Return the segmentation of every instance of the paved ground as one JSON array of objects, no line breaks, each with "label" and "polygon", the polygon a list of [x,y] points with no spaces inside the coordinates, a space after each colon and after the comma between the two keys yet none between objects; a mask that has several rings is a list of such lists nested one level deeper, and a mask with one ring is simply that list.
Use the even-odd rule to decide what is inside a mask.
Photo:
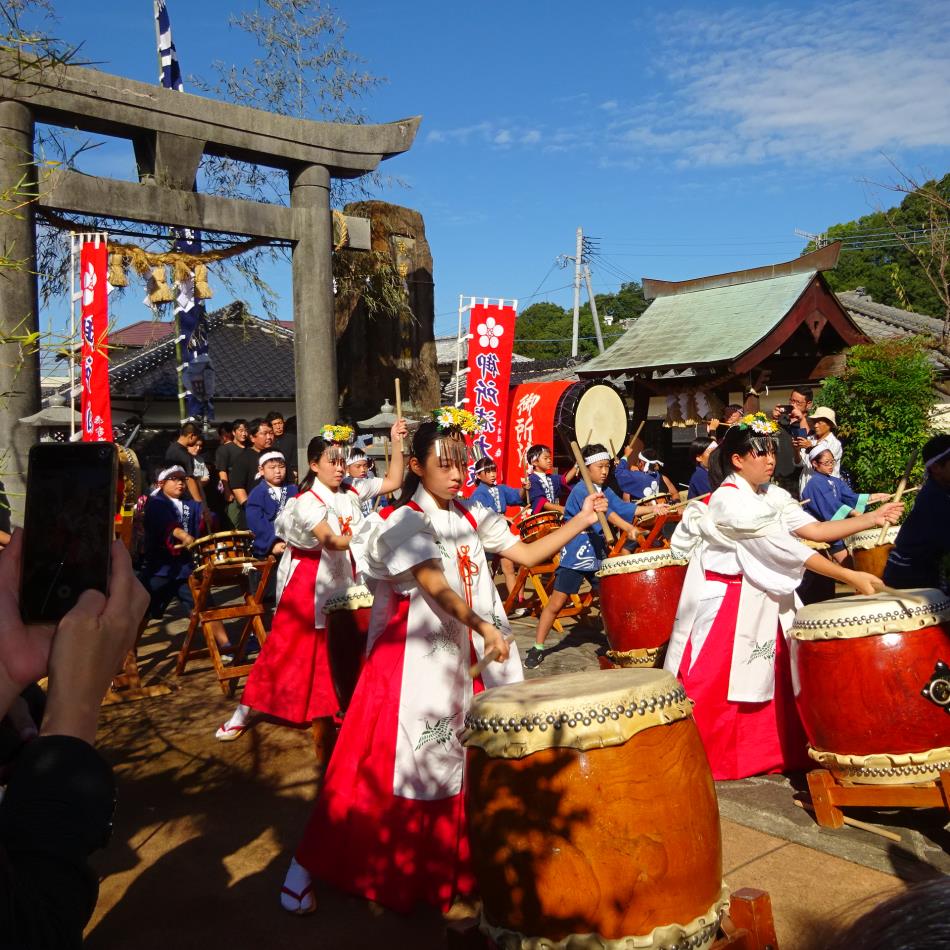
[{"label": "paved ground", "polygon": [[[100,901],[88,931],[87,945],[94,950],[135,946],[137,950],[215,947],[332,947],[341,950],[370,947],[441,948],[444,944],[444,922],[434,913],[420,912],[406,919],[330,891],[321,891],[319,911],[310,918],[295,918],[280,911],[276,897],[287,864],[315,797],[317,778],[309,732],[261,720],[238,742],[224,745],[213,740],[214,728],[229,715],[233,702],[223,696],[206,661],[195,662],[180,680],[173,676],[174,657],[185,622],[151,625],[142,646],[145,678],[175,686],[170,695],[105,708],[99,738],[103,752],[115,765],[120,785],[120,802],[112,845],[95,859],[102,878]],[[782,950],[805,946],[817,931],[857,913],[907,882],[948,870],[946,828],[934,813],[861,816],[899,831],[904,840],[899,847],[859,830],[822,831],[794,804],[788,779],[777,777],[719,784],[726,879],[730,887],[757,886],[770,891]],[[547,675],[595,667],[602,636],[593,625],[571,629],[538,672]],[[518,641],[525,647],[533,640],[533,625],[516,623]]]}]

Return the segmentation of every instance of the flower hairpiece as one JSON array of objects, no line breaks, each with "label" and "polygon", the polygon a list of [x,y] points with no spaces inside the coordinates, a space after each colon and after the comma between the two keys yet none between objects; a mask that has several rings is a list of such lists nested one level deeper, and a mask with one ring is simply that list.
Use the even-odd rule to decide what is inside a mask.
[{"label": "flower hairpiece", "polygon": [[475,436],[480,434],[484,427],[480,419],[468,411],[450,406],[444,406],[432,412],[432,417],[435,422],[440,433],[446,434],[453,430],[457,430],[464,434]]},{"label": "flower hairpiece", "polygon": [[755,433],[761,435],[772,435],[778,431],[778,426],[776,422],[770,419],[762,412],[757,412],[744,415],[737,424],[740,430],[750,429]]},{"label": "flower hairpiece", "polygon": [[327,442],[348,444],[352,440],[354,432],[350,426],[342,425],[324,425],[321,430],[321,437]]}]

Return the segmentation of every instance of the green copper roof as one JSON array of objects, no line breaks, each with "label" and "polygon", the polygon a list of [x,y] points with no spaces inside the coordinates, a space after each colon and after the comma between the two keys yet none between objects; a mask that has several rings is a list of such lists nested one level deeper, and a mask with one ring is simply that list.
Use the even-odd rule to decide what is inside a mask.
[{"label": "green copper roof", "polygon": [[791,309],[815,276],[815,271],[661,297],[654,300],[629,330],[606,350],[579,368],[581,373],[634,371],[720,363],[734,360],[753,347],[773,330]]}]

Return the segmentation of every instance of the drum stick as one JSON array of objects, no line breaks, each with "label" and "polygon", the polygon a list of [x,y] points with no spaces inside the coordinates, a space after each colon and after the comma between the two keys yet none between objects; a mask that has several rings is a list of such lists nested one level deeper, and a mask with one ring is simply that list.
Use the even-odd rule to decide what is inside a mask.
[{"label": "drum stick", "polygon": [[[915,446],[911,452],[906,465],[904,473],[900,480],[896,491],[893,497],[893,502],[899,502],[904,492],[917,457],[917,447]],[[883,545],[885,542],[888,529],[891,527],[887,522],[881,528],[878,539],[878,546]]]},{"label": "drum stick", "polygon": [[639,437],[644,427],[646,419],[643,419],[640,423],[633,436],[629,441],[628,445],[632,445]]},{"label": "drum stick", "polygon": [[[474,680],[481,674],[484,669],[501,654],[497,647],[493,647],[485,653],[481,659],[470,667],[469,672],[470,678]],[[504,636],[505,641],[509,643],[515,639],[513,635]]]},{"label": "drum stick", "polygon": [[389,467],[390,462],[389,439],[384,437],[384,458],[387,471]]},{"label": "drum stick", "polygon": [[[401,382],[398,376],[395,379],[395,411],[397,419],[402,419]],[[402,440],[400,439],[394,441],[394,449],[395,447],[395,442],[399,442],[400,452],[402,448]]]},{"label": "drum stick", "polygon": [[[578,468],[589,494],[593,496],[596,492],[589,471],[584,461],[579,448],[576,442],[571,441],[571,449],[573,454]],[[597,516],[605,537],[609,544],[613,543],[614,537],[606,518],[603,512],[598,512]]]}]

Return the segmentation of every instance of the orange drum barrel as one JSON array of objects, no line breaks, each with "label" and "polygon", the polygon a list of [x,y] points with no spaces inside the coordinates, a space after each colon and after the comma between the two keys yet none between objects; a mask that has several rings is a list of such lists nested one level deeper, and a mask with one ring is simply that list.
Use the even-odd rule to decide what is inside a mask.
[{"label": "orange drum barrel", "polygon": [[888,527],[885,537],[885,543],[879,545],[880,528],[859,532],[845,539],[845,543],[852,557],[855,569],[867,572],[882,578],[889,553],[893,546],[900,528],[899,524]]},{"label": "orange drum barrel", "polygon": [[791,629],[793,675],[797,704],[808,738],[812,757],[843,781],[868,784],[911,784],[935,780],[950,764],[950,596],[933,589],[918,589],[840,598],[801,608]]},{"label": "orange drum barrel", "polygon": [[600,607],[605,633],[612,649],[606,655],[615,666],[661,666],[666,644],[670,637],[689,560],[674,557],[667,549],[657,549],[604,559],[597,575],[600,581]]},{"label": "orange drum barrel", "polygon": [[331,678],[341,711],[346,712],[366,660],[366,648],[373,598],[368,588],[363,585],[355,585],[347,588],[329,597],[324,607],[327,620],[327,646]]},{"label": "orange drum barrel", "polygon": [[627,939],[623,946],[708,948],[713,942],[724,903],[719,819],[714,784],[686,694],[672,675],[660,670],[621,669],[546,677],[485,691],[475,696],[465,722],[467,812],[473,864],[483,901],[482,930],[499,946],[565,946],[576,938],[593,947]]},{"label": "orange drum barrel", "polygon": [[523,519],[518,526],[519,533],[522,541],[530,543],[551,533],[561,526],[563,519],[561,513],[554,511],[542,511]]},{"label": "orange drum barrel", "polygon": [[253,554],[254,533],[250,531],[224,531],[201,537],[187,545],[187,549],[191,553],[196,572],[208,567],[248,563],[256,560]]}]

